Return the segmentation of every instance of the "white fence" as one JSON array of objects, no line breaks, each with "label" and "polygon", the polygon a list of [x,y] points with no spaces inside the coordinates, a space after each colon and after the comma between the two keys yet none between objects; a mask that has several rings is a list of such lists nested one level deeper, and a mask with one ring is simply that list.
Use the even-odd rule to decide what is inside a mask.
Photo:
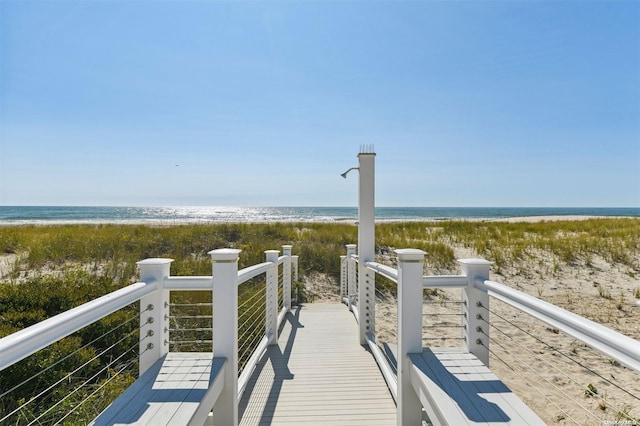
[{"label": "white fence", "polygon": [[[369,317],[372,332],[368,334],[368,342],[400,410],[416,410],[420,407],[407,407],[406,399],[418,402],[409,376],[402,374],[409,362],[409,354],[422,352],[422,326],[423,290],[429,288],[460,288],[462,292],[462,340],[464,349],[489,366],[490,340],[489,314],[490,297],[503,302],[510,306],[547,324],[553,329],[564,333],[634,371],[640,372],[640,342],[578,315],[489,279],[490,262],[482,259],[460,259],[462,274],[442,276],[423,276],[423,264],[426,253],[419,250],[406,249],[397,251],[398,269],[375,262],[367,262],[365,267],[397,284],[398,321],[397,330],[398,345],[397,362],[397,378],[394,372],[396,366],[391,366],[375,339],[375,316]],[[341,290],[342,301],[353,308],[353,294],[358,294],[356,273],[358,260],[354,245],[347,245],[347,256],[342,256]]]},{"label": "white fence", "polygon": [[[139,370],[140,376],[169,351],[170,334],[169,313],[171,291],[211,291],[213,295],[212,302],[212,313],[213,357],[226,359],[224,370],[224,386],[216,404],[215,420],[219,424],[238,424],[238,402],[258,361],[268,345],[277,343],[278,328],[291,306],[291,284],[297,280],[298,256],[292,256],[292,246],[284,245],[282,257],[277,250],[269,250],[263,263],[238,270],[239,249],[220,249],[209,252],[213,263],[211,276],[188,277],[170,276],[171,259],[149,258],[138,263],[140,270],[140,282],[135,283],[0,339],[0,371],[77,331],[135,302],[140,301],[140,327]],[[238,376],[238,287],[249,280],[263,274],[266,278],[266,284],[264,322],[265,326],[264,335],[255,348],[240,376]],[[1,424],[19,410],[15,410],[0,420]],[[277,273],[282,264],[282,275]],[[279,292],[283,300],[278,301]]]}]

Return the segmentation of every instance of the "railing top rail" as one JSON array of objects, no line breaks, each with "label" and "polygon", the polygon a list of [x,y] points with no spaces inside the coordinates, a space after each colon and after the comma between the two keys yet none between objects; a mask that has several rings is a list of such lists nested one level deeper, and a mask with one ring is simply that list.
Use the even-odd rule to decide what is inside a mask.
[{"label": "railing top rail", "polygon": [[581,341],[596,350],[634,370],[640,373],[640,342],[604,326],[539,299],[493,281],[479,279],[473,284],[480,290],[487,291],[489,295],[514,307]]},{"label": "railing top rail", "polygon": [[398,280],[398,273],[397,269],[375,262],[367,262],[366,267],[376,272],[392,281],[397,284]]},{"label": "railing top rail", "polygon": [[200,290],[212,290],[212,276],[169,276],[164,281],[164,288],[167,290],[185,290],[189,291]]},{"label": "railing top rail", "polygon": [[262,263],[247,267],[239,271],[238,272],[238,286],[249,280],[265,272],[277,264],[273,262],[264,262]]},{"label": "railing top rail", "polygon": [[156,290],[158,285],[157,281],[135,283],[69,310],[0,339],[0,371],[15,363],[84,327],[134,302]]},{"label": "railing top rail", "polygon": [[438,275],[434,276],[423,276],[423,288],[462,288],[468,286],[468,280],[467,276],[463,275]]}]

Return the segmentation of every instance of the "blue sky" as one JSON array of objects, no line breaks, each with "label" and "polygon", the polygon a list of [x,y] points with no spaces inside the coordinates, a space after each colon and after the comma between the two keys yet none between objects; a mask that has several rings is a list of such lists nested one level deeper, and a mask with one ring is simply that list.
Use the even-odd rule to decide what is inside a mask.
[{"label": "blue sky", "polygon": [[356,164],[360,144],[374,144],[376,153],[376,204],[387,206],[640,206],[640,1],[253,1],[0,1],[0,205],[228,205],[251,206],[348,206],[357,204],[357,180],[354,174],[344,181],[338,174]]}]

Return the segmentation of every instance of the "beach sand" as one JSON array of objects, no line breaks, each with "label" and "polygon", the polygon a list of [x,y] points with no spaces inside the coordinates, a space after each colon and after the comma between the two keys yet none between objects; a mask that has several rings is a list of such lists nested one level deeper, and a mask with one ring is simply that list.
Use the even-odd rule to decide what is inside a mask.
[{"label": "beach sand", "polygon": [[[640,424],[640,375],[561,332],[501,302],[491,299],[491,349],[490,368],[548,424],[572,424],[589,425],[612,424]],[[554,265],[551,253],[540,251],[536,256],[511,267],[503,268],[500,273],[491,272],[490,279],[551,303],[601,324],[636,340],[640,340],[640,301],[635,298],[640,290],[640,280],[629,267],[612,264],[596,256],[588,263]],[[460,290],[440,290],[435,294],[426,297],[423,307],[424,319],[424,346],[461,346],[460,315],[450,315],[460,313]],[[391,295],[379,294],[376,309],[376,335],[379,342],[396,343],[397,308],[395,299]],[[338,283],[329,276],[307,276],[307,288],[316,301],[338,301]],[[587,219],[591,217],[546,216],[503,219],[499,221],[524,222]],[[454,248],[456,258],[479,257],[473,250],[459,246]],[[393,258],[379,255],[378,262],[392,264]],[[427,274],[442,274],[442,271],[427,271]],[[459,274],[458,268],[446,273]],[[634,254],[640,261],[640,253]]]}]

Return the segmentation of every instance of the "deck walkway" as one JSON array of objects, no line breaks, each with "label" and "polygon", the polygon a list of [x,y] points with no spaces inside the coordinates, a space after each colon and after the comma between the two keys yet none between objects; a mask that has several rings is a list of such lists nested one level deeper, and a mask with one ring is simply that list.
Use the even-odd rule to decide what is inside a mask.
[{"label": "deck walkway", "polygon": [[396,423],[396,406],[374,359],[368,350],[359,344],[357,324],[351,313],[341,304],[320,303],[301,306],[288,313],[277,345],[269,347],[247,386],[239,408],[242,426],[291,424],[372,425],[390,425]]}]

